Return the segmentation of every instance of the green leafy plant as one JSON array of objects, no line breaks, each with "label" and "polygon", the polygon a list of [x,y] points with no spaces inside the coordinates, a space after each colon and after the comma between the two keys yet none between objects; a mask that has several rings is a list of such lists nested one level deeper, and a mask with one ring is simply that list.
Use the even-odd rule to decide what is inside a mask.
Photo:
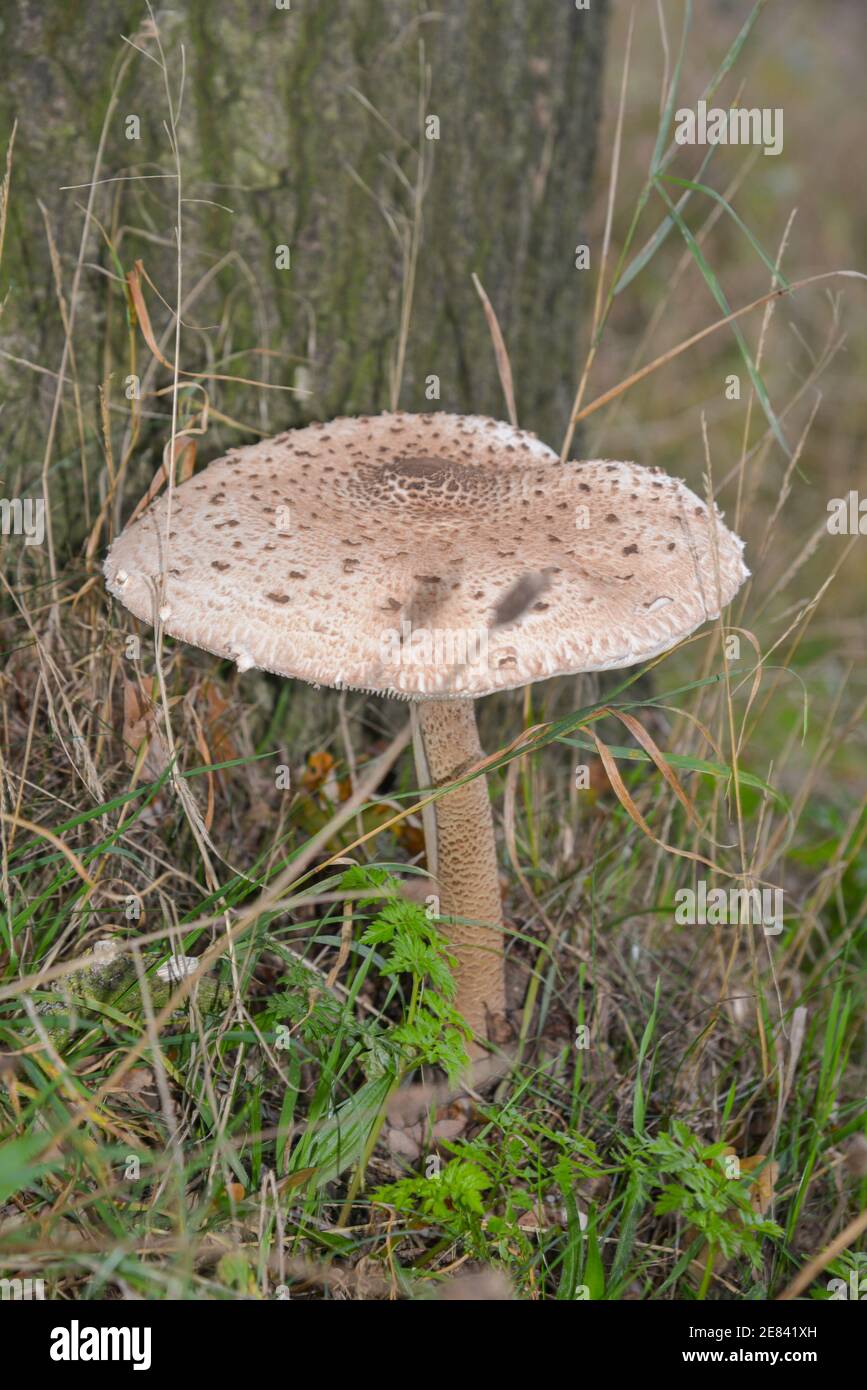
[{"label": "green leafy plant", "polygon": [[458,1234],[470,1233],[477,1234],[485,1211],[483,1196],[493,1185],[490,1177],[480,1165],[464,1158],[454,1158],[432,1176],[409,1177],[378,1190],[376,1199],[391,1205],[404,1214],[419,1215]]},{"label": "green leafy plant", "polygon": [[[529,1265],[534,1245],[521,1221],[530,1213],[539,1217],[539,1231],[556,1267],[558,1243],[564,1246],[562,1265],[573,1286],[577,1281],[581,1259],[572,1259],[576,1245],[585,1265],[590,1257],[590,1247],[583,1242],[583,1223],[576,1199],[576,1183],[601,1176],[604,1171],[591,1141],[567,1131],[555,1131],[542,1121],[516,1111],[500,1112],[492,1109],[487,1126],[477,1138],[444,1145],[453,1155],[443,1167],[437,1163],[423,1175],[408,1177],[377,1190],[373,1197],[408,1219],[422,1218],[441,1229],[449,1240],[462,1240],[477,1259],[512,1264],[516,1255]],[[548,1229],[541,1214],[551,1211],[551,1225]]]},{"label": "green leafy plant", "polygon": [[465,1042],[471,1034],[452,1003],[456,987],[451,973],[455,961],[436,925],[436,919],[419,905],[397,895],[400,886],[397,880],[382,869],[354,867],[343,876],[342,888],[349,892],[372,887],[393,892],[395,896],[389,899],[361,899],[361,908],[375,904],[378,909],[361,937],[362,944],[377,949],[381,957],[380,974],[396,983],[409,976],[410,996],[404,1019],[388,1032],[388,1042],[398,1050],[406,1066],[424,1062],[441,1066],[452,1079],[457,1078],[468,1063]]},{"label": "green leafy plant", "polygon": [[270,999],[262,1021],[276,1026],[278,1046],[285,1029],[298,1034],[305,1043],[311,1046],[328,1041],[341,1023],[351,1026],[352,1018],[338,1000],[324,988],[320,977],[300,961],[287,967],[284,973],[284,988]]},{"label": "green leafy plant", "polygon": [[707,1248],[707,1263],[709,1272],[718,1253],[727,1260],[745,1255],[756,1269],[761,1263],[761,1237],[782,1235],[782,1230],[775,1222],[763,1219],[753,1207],[750,1190],[756,1176],[756,1170],[740,1178],[728,1177],[724,1159],[730,1148],[724,1143],[707,1144],[679,1121],[673,1120],[671,1128],[650,1139],[628,1138],[625,1147],[625,1163],[634,1185],[646,1192],[659,1191],[654,1210],[657,1215],[674,1214],[687,1223],[691,1246],[700,1238],[702,1246]]}]

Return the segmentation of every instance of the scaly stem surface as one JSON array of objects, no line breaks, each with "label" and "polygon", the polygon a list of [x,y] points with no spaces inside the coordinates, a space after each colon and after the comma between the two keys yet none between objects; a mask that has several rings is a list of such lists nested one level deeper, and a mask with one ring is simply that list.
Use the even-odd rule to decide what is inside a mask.
[{"label": "scaly stem surface", "polygon": [[[505,1012],[502,912],[492,812],[485,776],[480,776],[435,801],[437,833],[437,873],[441,915],[447,920],[443,930],[458,961],[456,1006],[472,1029],[482,1040],[488,1036],[491,1021]],[[472,699],[457,699],[444,701],[424,700],[419,709],[422,735],[432,786],[437,787],[452,780],[482,756]]]}]

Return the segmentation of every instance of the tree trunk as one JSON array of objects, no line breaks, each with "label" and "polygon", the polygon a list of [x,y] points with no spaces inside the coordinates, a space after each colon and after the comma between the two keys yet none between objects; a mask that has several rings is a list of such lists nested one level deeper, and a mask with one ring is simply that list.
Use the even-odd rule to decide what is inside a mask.
[{"label": "tree trunk", "polygon": [[[206,384],[213,407],[267,434],[312,418],[388,408],[405,291],[420,150],[426,175],[400,406],[505,414],[489,333],[470,275],[476,271],[495,308],[511,355],[520,423],[559,446],[574,388],[583,281],[574,250],[584,239],[599,101],[607,0],[580,11],[567,0],[444,0],[431,10],[406,0],[294,0],[289,9],[247,0],[189,0],[160,14],[160,32],[176,97],[184,45],[187,75],[178,131],[185,198],[183,217],[185,315],[182,366],[310,387],[308,398],[215,381]],[[156,44],[142,29],[144,5],[120,0],[49,6],[14,0],[5,10],[0,139],[19,121],[0,292],[7,350],[56,372],[64,343],[40,199],[58,244],[65,296],[69,296],[89,190],[61,191],[89,180],[113,81],[127,58],[98,177],[172,173],[174,166],[164,124],[169,114],[161,71],[122,42],[122,33],[156,56]],[[92,491],[104,469],[97,386],[106,381],[117,448],[127,422],[126,376],[146,372],[151,356],[139,335],[132,363],[125,300],[117,272],[139,259],[169,305],[175,300],[175,187],[170,179],[106,183],[97,189],[93,210],[118,252],[116,262],[95,222],[91,226],[76,312],[74,344],[84,423],[83,451],[71,391],[66,391],[52,458],[51,491],[56,536],[81,541],[83,470]],[[2,360],[7,490],[39,471],[31,462],[17,479],[15,460],[42,458],[54,389],[53,379]],[[131,493],[150,478],[167,433],[169,397],[150,398],[135,459]],[[251,437],[212,416],[200,460]],[[155,328],[171,357],[170,316],[151,289],[144,288]],[[157,367],[144,386],[165,387],[171,376]],[[280,246],[289,248],[289,267],[277,268]],[[420,43],[430,80],[420,73]]]}]

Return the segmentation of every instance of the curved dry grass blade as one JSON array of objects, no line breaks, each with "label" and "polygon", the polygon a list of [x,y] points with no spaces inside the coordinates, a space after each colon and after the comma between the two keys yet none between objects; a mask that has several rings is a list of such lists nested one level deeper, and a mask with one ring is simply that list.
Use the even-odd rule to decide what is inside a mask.
[{"label": "curved dry grass blade", "polygon": [[631,387],[717,331],[757,308],[812,284],[831,278],[840,277],[867,280],[867,274],[850,270],[835,270],[814,275],[791,283],[788,289],[779,288],[763,295],[704,328],[659,356],[589,403],[573,418],[576,424],[622,394]]},{"label": "curved dry grass blade", "polygon": [[475,272],[472,273],[472,280],[483,306],[488,326],[493,342],[497,368],[506,403],[509,419],[513,427],[517,428],[518,424],[512,372],[509,356],[496,314],[488,296]]},{"label": "curved dry grass blade", "polygon": [[[175,365],[164,356],[157,343],[141,288],[141,278],[147,278],[143,263],[140,259],[135,262],[135,268],[127,273],[127,281],[137,320],[148,347],[158,362],[170,371],[175,372]],[[310,395],[309,391],[304,388],[211,372],[195,372],[178,367],[178,371],[181,375],[199,380],[225,381],[241,385],[254,386],[269,390],[278,390],[300,395]]]},{"label": "curved dry grass blade", "polygon": [[606,711],[620,720],[645,750],[682,805],[691,823],[697,828],[699,827],[698,817],[693,804],[684,790],[675,772],[650,734],[636,717],[624,711],[610,709]]},{"label": "curved dry grass blade", "polygon": [[797,1276],[778,1297],[779,1302],[797,1298],[834,1258],[851,1245],[867,1228],[867,1210],[852,1220],[838,1236],[822,1251],[805,1265]]},{"label": "curved dry grass blade", "polygon": [[2,258],[5,239],[13,163],[13,154],[17,128],[17,117],[13,123],[6,153],[5,173],[0,188],[0,263]]},{"label": "curved dry grass blade", "polygon": [[743,878],[747,875],[733,875],[721,866],[694,851],[680,849],[661,840],[653,833],[630,794],[622,779],[616,762],[606,745],[602,743],[595,731],[591,728],[586,730],[593,739],[611,785],[620,802],[636,826],[659,847],[671,854],[701,863],[727,878]]},{"label": "curved dry grass blade", "polygon": [[78,876],[92,889],[96,887],[80,860],[70,848],[57,836],[45,827],[37,824],[19,815],[11,815],[5,812],[0,812],[0,818],[4,822],[16,827],[20,826],[35,835],[51,842],[67,860]]}]

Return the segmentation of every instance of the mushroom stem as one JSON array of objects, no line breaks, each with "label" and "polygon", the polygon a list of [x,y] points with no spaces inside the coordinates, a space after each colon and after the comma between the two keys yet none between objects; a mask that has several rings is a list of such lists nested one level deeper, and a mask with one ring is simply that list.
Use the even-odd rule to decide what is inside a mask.
[{"label": "mushroom stem", "polygon": [[[478,1038],[487,1038],[491,1021],[505,1012],[502,914],[492,812],[485,776],[481,776],[445,794],[435,802],[437,832],[438,882],[441,916],[448,920],[444,932],[457,959],[455,1005]],[[471,699],[423,700],[419,706],[420,724],[432,787],[448,783],[482,756],[473,703]]]}]

